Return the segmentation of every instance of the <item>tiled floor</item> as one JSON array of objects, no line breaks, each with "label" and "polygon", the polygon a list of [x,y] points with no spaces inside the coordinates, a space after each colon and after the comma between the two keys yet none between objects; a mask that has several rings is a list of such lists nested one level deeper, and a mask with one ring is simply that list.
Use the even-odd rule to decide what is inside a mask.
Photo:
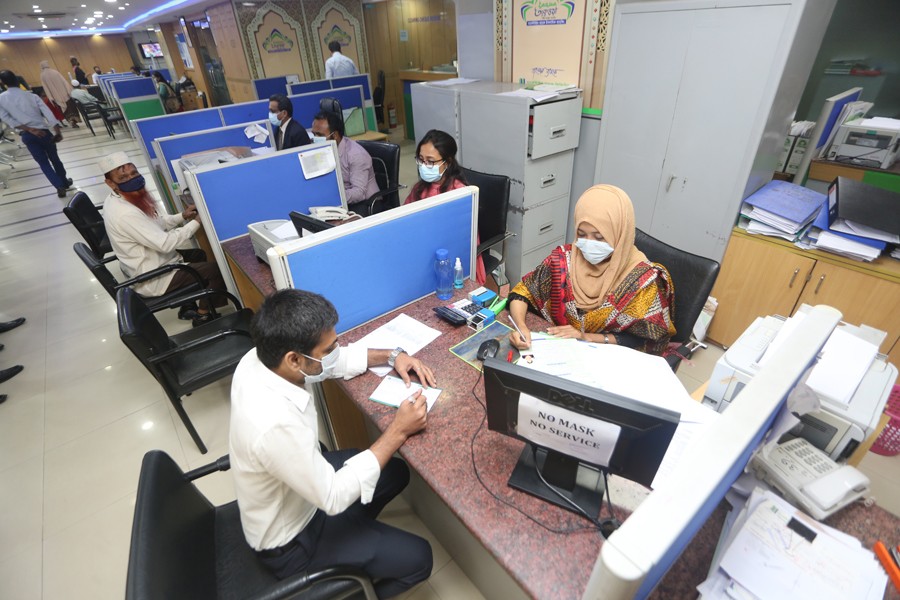
[{"label": "tiled floor", "polygon": [[[0,408],[0,570],[0,598],[13,600],[122,598],[134,501],[141,457],[148,449],[163,448],[184,468],[195,467],[227,452],[228,379],[195,393],[187,402],[187,410],[211,450],[206,456],[200,455],[156,383],[118,340],[114,304],[72,252],[72,245],[81,238],[60,212],[66,200],[58,198],[27,153],[9,176],[9,189],[0,190],[0,322],[24,315],[28,323],[1,336],[0,368],[23,363],[26,370],[0,387],[10,397]],[[400,500],[385,509],[385,520],[427,537],[434,547],[435,566],[431,579],[406,595],[411,600],[444,600],[480,598],[477,590],[404,501]],[[98,157],[115,150],[127,151],[146,176],[146,162],[131,139],[113,140],[81,130],[65,131],[60,154],[77,186],[99,204],[108,192],[95,165]],[[877,496],[900,497],[897,459],[876,458],[864,462]],[[709,349],[678,372],[689,391],[706,379],[720,351]],[[201,479],[200,486],[215,504],[234,498],[229,473],[221,473]],[[415,183],[414,146],[403,144],[401,182]],[[170,311],[160,316],[170,332],[186,326]]]}]

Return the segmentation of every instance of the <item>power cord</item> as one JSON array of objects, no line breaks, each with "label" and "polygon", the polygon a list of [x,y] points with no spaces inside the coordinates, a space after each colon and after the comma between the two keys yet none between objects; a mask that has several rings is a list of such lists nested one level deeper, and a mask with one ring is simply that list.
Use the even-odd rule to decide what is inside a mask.
[{"label": "power cord", "polygon": [[482,487],[496,500],[515,510],[539,526],[552,533],[559,534],[566,534],[588,532],[592,532],[598,530],[603,531],[601,524],[596,523],[582,511],[585,516],[592,521],[592,525],[588,527],[577,527],[562,529],[558,529],[550,526],[542,522],[507,500],[499,496],[489,488],[480,475],[475,458],[475,442],[477,437],[482,430],[487,417],[487,411],[485,403],[480,400],[475,391],[483,375],[483,370],[481,371],[471,391],[472,395],[484,411],[483,417],[478,427],[471,438],[470,449],[470,457],[475,475]]}]

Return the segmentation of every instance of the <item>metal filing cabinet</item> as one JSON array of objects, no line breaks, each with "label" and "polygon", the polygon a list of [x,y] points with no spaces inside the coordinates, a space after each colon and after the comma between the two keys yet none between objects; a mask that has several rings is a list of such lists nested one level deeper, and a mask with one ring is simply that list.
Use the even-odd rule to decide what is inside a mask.
[{"label": "metal filing cabinet", "polygon": [[568,91],[542,102],[523,96],[507,96],[501,94],[524,87],[517,84],[490,82],[475,83],[445,87],[422,84],[412,85],[415,131],[419,137],[439,123],[443,129],[455,137],[460,148],[459,158],[463,166],[477,171],[508,176],[511,181],[510,208],[507,227],[515,236],[506,241],[505,258],[507,277],[514,283],[540,263],[555,246],[565,243],[569,212],[569,198],[575,149],[578,144],[582,104],[581,91]]}]

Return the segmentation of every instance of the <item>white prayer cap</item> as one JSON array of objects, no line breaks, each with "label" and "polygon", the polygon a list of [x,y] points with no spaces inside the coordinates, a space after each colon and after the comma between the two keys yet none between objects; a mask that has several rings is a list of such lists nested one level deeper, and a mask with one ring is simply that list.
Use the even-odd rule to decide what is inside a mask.
[{"label": "white prayer cap", "polygon": [[134,161],[124,152],[115,152],[100,159],[98,164],[102,173],[105,174],[121,166],[132,163]]},{"label": "white prayer cap", "polygon": [[79,81],[74,79],[70,82],[73,87],[78,87],[80,84],[80,82],[77,82]]}]

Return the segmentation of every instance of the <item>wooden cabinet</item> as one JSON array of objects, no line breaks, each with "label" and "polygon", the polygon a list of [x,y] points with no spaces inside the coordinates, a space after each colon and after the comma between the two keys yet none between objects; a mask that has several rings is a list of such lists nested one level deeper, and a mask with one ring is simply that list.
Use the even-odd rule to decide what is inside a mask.
[{"label": "wooden cabinet", "polygon": [[804,251],[785,241],[751,236],[740,230],[735,230],[725,253],[720,274],[712,293],[720,303],[707,335],[711,340],[725,346],[732,344],[757,316],[776,314],[790,317],[803,302],[810,305],[825,304],[841,310],[845,322],[868,325],[887,332],[887,336],[879,349],[895,364],[900,363],[900,262],[883,256],[872,263],[863,263],[816,251]]}]

